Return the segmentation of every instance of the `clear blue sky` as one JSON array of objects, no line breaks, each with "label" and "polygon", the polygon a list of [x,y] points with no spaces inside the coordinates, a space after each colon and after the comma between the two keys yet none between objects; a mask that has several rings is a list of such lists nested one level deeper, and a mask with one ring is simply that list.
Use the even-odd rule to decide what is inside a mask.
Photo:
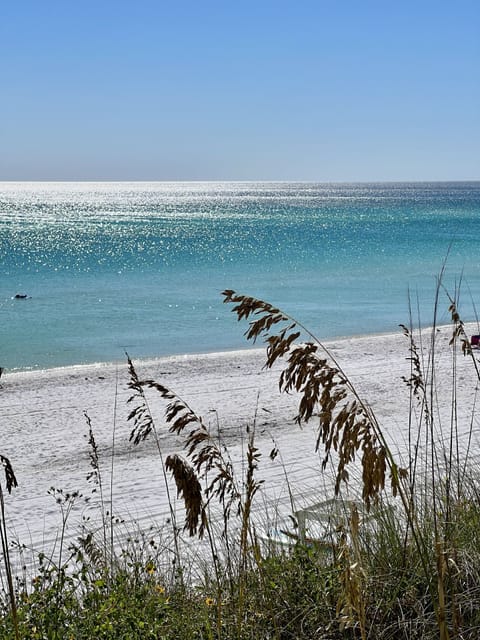
[{"label": "clear blue sky", "polygon": [[327,181],[480,179],[480,0],[328,0],[252,1],[168,0],[5,0],[0,10],[0,180],[304,180]]}]

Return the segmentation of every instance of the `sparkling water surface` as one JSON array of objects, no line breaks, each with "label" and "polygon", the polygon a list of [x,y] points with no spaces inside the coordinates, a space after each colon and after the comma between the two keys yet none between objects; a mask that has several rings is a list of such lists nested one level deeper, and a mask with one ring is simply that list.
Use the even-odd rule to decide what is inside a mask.
[{"label": "sparkling water surface", "polygon": [[[424,324],[431,322],[436,278],[448,254],[445,283],[452,293],[461,280],[464,319],[475,319],[475,304],[480,302],[479,256],[480,218],[480,183],[319,184],[303,183],[0,183],[0,301],[2,317],[0,328],[0,365],[9,369],[60,366],[79,363],[123,360],[125,349],[135,358],[173,354],[206,352],[246,347],[243,331],[219,295],[225,287],[266,299],[299,319],[321,338],[357,334],[396,331],[400,322],[408,322],[408,291],[416,308],[418,298]],[[441,304],[440,317],[447,321],[446,304]],[[27,294],[29,299],[14,299],[16,293]]]}]

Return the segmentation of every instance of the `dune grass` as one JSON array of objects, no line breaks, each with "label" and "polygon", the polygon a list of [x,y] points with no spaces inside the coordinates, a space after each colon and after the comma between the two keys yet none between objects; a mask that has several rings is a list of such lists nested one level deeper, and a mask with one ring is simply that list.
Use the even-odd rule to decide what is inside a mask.
[{"label": "dune grass", "polygon": [[[266,342],[266,368],[282,361],[279,383],[281,392],[298,394],[298,424],[316,421],[318,435],[311,446],[322,452],[324,472],[333,474],[336,507],[322,538],[303,533],[296,513],[292,513],[292,527],[279,539],[259,534],[253,508],[262,482],[256,478],[261,456],[255,442],[255,421],[246,430],[244,473],[237,476],[227,450],[185,400],[158,381],[141,378],[129,357],[131,446],[149,440],[155,448],[168,491],[170,477],[185,506],[185,519],[181,523],[172,504],[168,544],[146,531],[130,530],[120,543],[115,539],[109,480],[114,475],[95,444],[94,426],[86,415],[90,456],[89,480],[99,499],[100,525],[96,530],[86,522],[74,542],[64,540],[67,521],[78,495],[54,491],[60,514],[59,543],[55,557],[38,556],[33,567],[14,577],[3,489],[0,494],[4,586],[0,603],[0,638],[103,639],[294,639],[379,638],[383,639],[478,638],[480,633],[480,478],[471,450],[459,446],[459,429],[472,433],[473,421],[465,428],[458,423],[456,408],[456,358],[470,358],[472,378],[480,382],[478,361],[468,339],[454,299],[447,297],[452,325],[451,418],[446,439],[438,440],[435,377],[437,301],[428,340],[410,327],[403,326],[411,374],[402,381],[410,390],[409,458],[397,460],[376,417],[330,352],[303,325],[268,303],[227,290],[222,294],[239,320],[249,321],[246,338]],[[160,395],[165,404],[164,421],[172,436],[183,441],[183,453],[167,454],[161,450],[158,427],[149,407],[150,394]],[[195,568],[185,550],[184,539],[197,538],[200,552]],[[8,492],[15,488],[13,468],[3,457]],[[360,503],[345,498],[344,488],[357,482]]]}]

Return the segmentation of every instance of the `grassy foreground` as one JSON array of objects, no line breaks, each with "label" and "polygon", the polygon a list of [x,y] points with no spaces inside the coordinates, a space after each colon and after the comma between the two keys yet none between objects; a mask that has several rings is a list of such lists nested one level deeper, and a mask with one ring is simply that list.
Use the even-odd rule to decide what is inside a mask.
[{"label": "grassy foreground", "polygon": [[[251,514],[260,484],[256,477],[259,458],[253,429],[248,430],[244,474],[237,478],[227,451],[210,433],[206,424],[174,391],[153,380],[140,379],[129,358],[131,446],[149,439],[156,448],[165,479],[172,478],[185,505],[185,522],[178,523],[172,507],[169,543],[165,545],[147,532],[132,532],[120,547],[113,540],[114,521],[108,510],[108,483],[88,415],[87,419],[91,466],[88,477],[100,499],[100,529],[83,528],[74,543],[64,540],[65,525],[78,495],[54,492],[61,513],[60,544],[54,559],[41,554],[34,566],[17,575],[13,568],[13,549],[8,534],[5,490],[14,491],[16,480],[10,460],[0,458],[6,474],[4,488],[0,487],[2,563],[0,638],[21,639],[279,639],[392,638],[477,639],[480,635],[480,477],[469,450],[459,450],[454,392],[448,438],[438,441],[435,399],[435,316],[427,348],[418,345],[411,328],[404,327],[411,372],[405,383],[410,388],[411,417],[408,461],[397,460],[387,444],[382,428],[332,355],[305,327],[267,303],[225,290],[224,297],[240,320],[248,320],[247,339],[266,341],[266,367],[280,360],[285,364],[279,379],[281,391],[299,394],[297,422],[317,421],[318,426],[316,447],[324,453],[325,466],[334,476],[336,508],[322,536],[308,538],[293,513],[288,545],[259,537]],[[480,382],[478,364],[453,299],[449,299],[452,327],[452,390],[457,386],[455,358],[471,358],[471,377]],[[152,392],[165,400],[165,422],[171,432],[184,441],[183,454],[163,455],[147,399]],[[203,562],[194,574],[183,552],[184,536],[201,538]],[[342,489],[353,478],[354,468],[358,471],[360,503],[342,499]],[[209,516],[214,505],[222,513],[220,524]],[[461,431],[473,430],[473,422]]]}]

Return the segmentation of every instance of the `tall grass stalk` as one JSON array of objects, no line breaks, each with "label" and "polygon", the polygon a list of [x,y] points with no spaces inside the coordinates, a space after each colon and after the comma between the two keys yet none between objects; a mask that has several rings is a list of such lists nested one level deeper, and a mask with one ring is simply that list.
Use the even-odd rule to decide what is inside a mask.
[{"label": "tall grass stalk", "polygon": [[87,481],[92,481],[94,485],[93,492],[96,492],[98,486],[100,501],[100,507],[102,523],[103,545],[104,553],[107,553],[107,529],[111,528],[111,517],[110,520],[110,524],[107,526],[107,520],[108,512],[106,514],[102,475],[100,466],[99,451],[95,438],[90,417],[85,410],[84,415],[88,429],[88,438],[89,454],[91,470],[87,477]]},{"label": "tall grass stalk", "polygon": [[[118,368],[116,368],[115,377],[115,386],[114,403],[112,421],[113,421],[112,436],[112,445],[110,469],[110,486],[109,491],[110,495],[109,508],[109,534],[110,548],[109,553],[112,563],[114,556],[114,507],[113,503],[114,487],[115,452],[116,439],[117,419],[118,384]],[[109,567],[112,571],[113,566]]]},{"label": "tall grass stalk", "polygon": [[[16,596],[13,581],[13,573],[9,550],[9,542],[7,530],[7,526],[4,493],[1,481],[0,483],[0,536],[2,548],[2,553],[5,569],[8,588],[9,599],[14,631],[16,640],[19,640],[19,629]],[[0,464],[4,467],[6,487],[9,494],[11,493],[12,489],[18,486],[14,471],[9,459],[0,454]]]},{"label": "tall grass stalk", "polygon": [[179,545],[178,530],[176,520],[176,515],[166,473],[164,458],[155,424],[144,389],[146,387],[155,387],[155,382],[150,380],[142,381],[138,376],[136,370],[132,361],[127,353],[128,368],[129,372],[129,382],[128,387],[134,393],[128,398],[128,403],[136,402],[127,419],[133,421],[134,426],[130,435],[130,441],[137,445],[153,434],[160,461],[160,464],[169,506],[175,551],[175,557],[176,575],[180,577],[180,581],[183,582],[182,560]]}]

